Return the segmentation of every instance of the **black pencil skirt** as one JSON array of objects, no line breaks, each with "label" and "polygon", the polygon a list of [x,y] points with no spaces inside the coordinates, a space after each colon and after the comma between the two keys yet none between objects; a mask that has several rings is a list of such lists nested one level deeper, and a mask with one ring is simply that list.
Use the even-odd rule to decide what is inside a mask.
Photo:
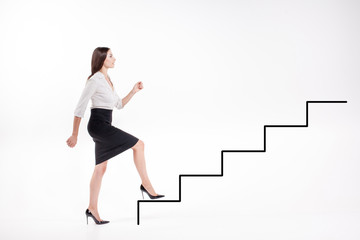
[{"label": "black pencil skirt", "polygon": [[99,164],[123,152],[132,147],[137,143],[139,139],[128,133],[111,125],[112,121],[112,110],[98,108],[91,109],[91,115],[87,127],[89,134],[93,139],[95,143],[95,165]]}]

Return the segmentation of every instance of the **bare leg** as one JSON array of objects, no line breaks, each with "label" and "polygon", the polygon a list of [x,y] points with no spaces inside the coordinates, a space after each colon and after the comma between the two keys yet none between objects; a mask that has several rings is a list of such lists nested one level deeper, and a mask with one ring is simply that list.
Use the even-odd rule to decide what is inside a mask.
[{"label": "bare leg", "polygon": [[147,174],[146,167],[145,159],[144,154],[144,142],[140,140],[132,147],[133,151],[134,162],[138,172],[142,181],[142,184],[149,193],[156,196],[158,195],[155,191],[151,184],[151,183]]},{"label": "bare leg", "polygon": [[106,169],[107,163],[107,161],[105,161],[101,163],[96,165],[90,182],[90,200],[88,210],[94,215],[97,220],[102,221],[102,220],[99,215],[98,210],[98,198],[100,190],[102,179]]}]

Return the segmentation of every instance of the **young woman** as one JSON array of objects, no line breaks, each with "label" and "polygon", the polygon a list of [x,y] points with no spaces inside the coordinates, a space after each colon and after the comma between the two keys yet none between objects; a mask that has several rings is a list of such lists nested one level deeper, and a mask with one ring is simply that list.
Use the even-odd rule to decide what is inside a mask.
[{"label": "young woman", "polygon": [[131,91],[125,98],[121,98],[117,95],[112,82],[107,72],[109,68],[114,68],[115,59],[110,49],[106,47],[98,47],[93,52],[91,64],[91,74],[88,78],[84,89],[74,112],[73,131],[72,135],[67,140],[67,145],[72,148],[76,145],[80,122],[83,117],[90,98],[92,99],[91,115],[87,127],[89,134],[95,143],[95,168],[90,183],[90,200],[89,205],[85,212],[88,224],[88,217],[92,217],[96,224],[104,224],[110,222],[101,219],[98,210],[98,198],[102,179],[106,169],[107,164],[107,160],[131,148],[133,151],[134,162],[142,182],[140,186],[141,193],[146,192],[151,199],[163,198],[165,196],[157,194],[152,186],[147,174],[144,153],[144,142],[130,134],[111,125],[112,119],[112,110],[114,106],[119,109],[123,108],[135,94],[143,88],[142,82],[137,82]]}]

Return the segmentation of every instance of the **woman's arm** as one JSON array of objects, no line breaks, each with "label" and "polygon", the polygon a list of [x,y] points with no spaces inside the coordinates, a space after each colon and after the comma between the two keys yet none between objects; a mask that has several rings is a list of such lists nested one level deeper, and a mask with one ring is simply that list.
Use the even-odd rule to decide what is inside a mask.
[{"label": "woman's arm", "polygon": [[81,122],[81,118],[76,116],[74,116],[73,126],[73,130],[72,135],[68,138],[67,143],[69,147],[74,147],[76,145],[77,141],[78,132],[80,123]]},{"label": "woman's arm", "polygon": [[73,127],[73,131],[72,135],[77,137],[78,135],[79,126],[81,121],[81,118],[76,116],[74,116]]},{"label": "woman's arm", "polygon": [[131,90],[127,96],[122,99],[122,107],[124,107],[130,100],[135,94],[134,90]]},{"label": "woman's arm", "polygon": [[78,132],[81,119],[82,118],[84,117],[84,114],[89,101],[92,95],[96,92],[97,86],[98,85],[95,79],[90,78],[86,83],[80,98],[74,112],[73,130],[72,135],[68,138],[66,142],[69,147],[73,147],[76,145],[77,141]]}]

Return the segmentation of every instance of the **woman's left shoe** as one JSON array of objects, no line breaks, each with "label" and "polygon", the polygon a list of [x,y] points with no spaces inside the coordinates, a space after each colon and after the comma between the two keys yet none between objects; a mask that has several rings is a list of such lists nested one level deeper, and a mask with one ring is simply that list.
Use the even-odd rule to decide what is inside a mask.
[{"label": "woman's left shoe", "polygon": [[164,197],[166,195],[161,195],[159,194],[155,196],[151,195],[144,187],[141,183],[140,189],[144,200],[144,197],[143,192],[147,193],[150,198],[152,199],[156,199]]},{"label": "woman's left shoe", "polygon": [[93,219],[95,223],[99,225],[100,224],[105,224],[110,222],[105,220],[100,221],[96,219],[94,215],[88,210],[90,209],[86,209],[85,214],[86,214],[87,222],[88,225],[88,217],[92,217],[92,219]]}]

